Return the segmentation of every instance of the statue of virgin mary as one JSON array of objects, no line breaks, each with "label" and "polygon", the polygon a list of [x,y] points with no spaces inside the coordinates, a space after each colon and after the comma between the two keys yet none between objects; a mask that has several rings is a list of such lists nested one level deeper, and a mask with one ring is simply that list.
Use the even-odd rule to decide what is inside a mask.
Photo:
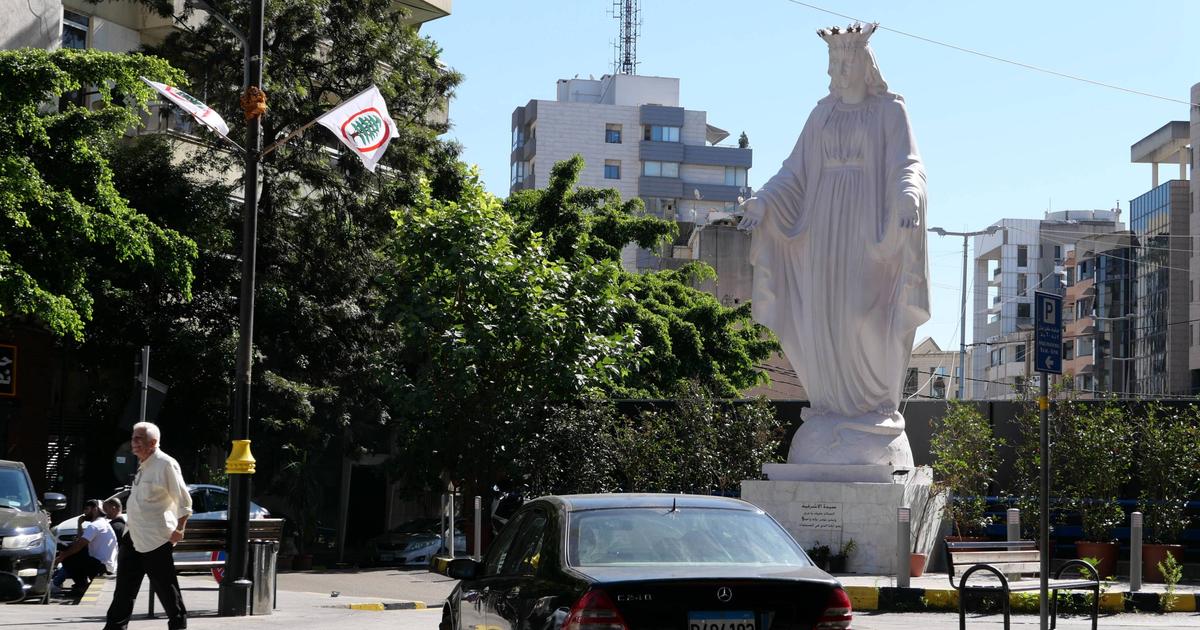
[{"label": "statue of virgin mary", "polygon": [[777,174],[740,207],[742,229],[753,230],[750,259],[754,266],[753,311],[755,319],[775,332],[811,403],[790,446],[788,464],[848,464],[911,468],[913,463],[899,404],[916,328],[930,317],[925,228],[926,178],[901,95],[889,91],[868,42],[878,25],[854,25],[817,31],[829,47],[830,94],[816,103],[793,150]]}]

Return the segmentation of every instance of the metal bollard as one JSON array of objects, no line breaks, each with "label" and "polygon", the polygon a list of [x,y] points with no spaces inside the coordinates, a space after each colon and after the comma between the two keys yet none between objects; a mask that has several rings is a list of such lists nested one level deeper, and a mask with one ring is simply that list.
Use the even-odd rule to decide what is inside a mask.
[{"label": "metal bollard", "polygon": [[909,507],[899,507],[897,511],[897,545],[896,568],[896,587],[907,588],[910,584],[910,556],[911,513]]},{"label": "metal bollard", "polygon": [[1020,510],[1016,508],[1010,508],[1006,511],[1007,533],[1007,541],[1016,541],[1020,540]]},{"label": "metal bollard", "polygon": [[474,497],[474,547],[473,545],[474,559],[479,562],[482,558],[481,547],[482,510],[482,498],[478,495]]},{"label": "metal bollard", "polygon": [[278,549],[278,543],[271,541],[254,540],[250,542],[252,584],[250,595],[250,615],[270,615],[274,606],[276,591],[276,565]]},{"label": "metal bollard", "polygon": [[1130,549],[1130,592],[1136,592],[1140,590],[1142,581],[1142,548],[1143,526],[1143,516],[1141,512],[1136,511],[1131,514]]}]

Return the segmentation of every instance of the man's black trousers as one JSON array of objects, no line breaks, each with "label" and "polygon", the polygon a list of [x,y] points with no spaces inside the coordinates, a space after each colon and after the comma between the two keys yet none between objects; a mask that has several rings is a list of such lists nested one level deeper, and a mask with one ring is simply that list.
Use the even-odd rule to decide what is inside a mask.
[{"label": "man's black trousers", "polygon": [[65,558],[62,562],[67,577],[72,579],[77,590],[85,589],[94,577],[104,574],[106,570],[105,565],[89,554],[86,548]]},{"label": "man's black trousers", "polygon": [[119,548],[116,588],[107,616],[106,630],[125,630],[132,614],[135,600],[145,576],[149,576],[151,586],[161,603],[168,618],[168,629],[179,630],[187,627],[186,614],[172,556],[173,546],[170,541],[149,552],[141,553],[135,550],[131,542],[126,537]]}]

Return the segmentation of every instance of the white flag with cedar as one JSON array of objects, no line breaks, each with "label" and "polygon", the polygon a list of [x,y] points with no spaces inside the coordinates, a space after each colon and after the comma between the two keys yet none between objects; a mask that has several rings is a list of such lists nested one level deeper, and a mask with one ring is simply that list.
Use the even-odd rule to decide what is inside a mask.
[{"label": "white flag with cedar", "polygon": [[193,116],[198,121],[212,129],[223,136],[227,136],[229,129],[222,117],[203,102],[184,91],[176,87],[152,81],[141,77],[144,82],[149,85],[165,98]]},{"label": "white flag with cedar", "polygon": [[398,136],[396,125],[390,116],[385,102],[377,87],[373,85],[370,88],[347,100],[334,109],[320,117],[317,122],[329,129],[362,160],[364,167],[373,172],[377,163],[383,155],[391,139]]}]

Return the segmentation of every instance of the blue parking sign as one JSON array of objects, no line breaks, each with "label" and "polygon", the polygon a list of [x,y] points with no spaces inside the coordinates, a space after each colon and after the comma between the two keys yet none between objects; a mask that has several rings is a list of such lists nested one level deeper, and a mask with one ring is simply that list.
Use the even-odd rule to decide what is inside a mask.
[{"label": "blue parking sign", "polygon": [[1052,374],[1062,374],[1062,297],[1051,293],[1035,292],[1035,355],[1034,368],[1037,372]]}]

